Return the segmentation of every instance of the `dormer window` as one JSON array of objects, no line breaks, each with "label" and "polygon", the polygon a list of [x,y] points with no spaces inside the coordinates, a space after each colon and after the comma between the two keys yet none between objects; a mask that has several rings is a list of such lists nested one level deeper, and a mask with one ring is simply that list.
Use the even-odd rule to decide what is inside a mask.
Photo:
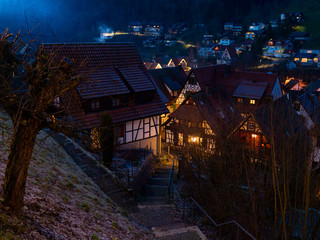
[{"label": "dormer window", "polygon": [[112,106],[114,107],[118,107],[120,104],[120,102],[118,98],[114,98],[113,100],[112,98]]},{"label": "dormer window", "polygon": [[100,108],[100,104],[99,100],[95,99],[94,98],[91,102],[91,106],[92,110],[99,109]]}]

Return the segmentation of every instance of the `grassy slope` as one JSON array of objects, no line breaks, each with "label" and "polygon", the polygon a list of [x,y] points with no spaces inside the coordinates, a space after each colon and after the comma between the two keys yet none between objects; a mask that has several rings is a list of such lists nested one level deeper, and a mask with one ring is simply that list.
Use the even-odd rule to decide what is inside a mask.
[{"label": "grassy slope", "polygon": [[[0,208],[0,239],[52,239],[85,239],[153,239],[153,236],[148,232],[144,231],[128,220],[126,212],[120,209],[111,202],[108,198],[81,170],[54,140],[47,136],[45,133],[41,132],[38,137],[30,167],[26,190],[25,202],[25,206],[21,217],[11,216],[7,214]],[[0,114],[0,184],[3,184],[5,165],[5,160],[7,157],[9,136],[11,123],[5,120],[5,116]],[[3,194],[0,189],[0,197]]]}]

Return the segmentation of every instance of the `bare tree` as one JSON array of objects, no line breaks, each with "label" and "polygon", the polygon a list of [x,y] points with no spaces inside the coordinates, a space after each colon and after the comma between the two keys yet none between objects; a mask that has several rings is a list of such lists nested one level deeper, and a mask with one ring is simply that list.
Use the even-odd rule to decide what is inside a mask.
[{"label": "bare tree", "polygon": [[68,90],[74,88],[80,81],[82,77],[76,73],[75,69],[69,60],[61,59],[57,59],[54,54],[47,54],[40,48],[36,52],[20,56],[21,50],[25,49],[25,45],[18,35],[14,36],[6,31],[0,35],[0,90],[1,88],[0,102],[2,109],[11,117],[13,124],[13,130],[7,164],[5,174],[5,180],[3,188],[4,194],[2,200],[2,204],[12,212],[19,213],[22,209],[29,164],[31,159],[33,150],[38,132],[43,128],[47,127],[57,131],[64,131],[67,126],[56,120],[54,114],[49,114],[47,110],[49,106],[58,97]]}]

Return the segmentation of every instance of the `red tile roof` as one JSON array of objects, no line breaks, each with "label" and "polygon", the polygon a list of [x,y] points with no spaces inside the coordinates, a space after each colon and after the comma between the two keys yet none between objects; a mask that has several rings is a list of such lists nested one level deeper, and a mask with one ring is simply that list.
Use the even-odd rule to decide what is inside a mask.
[{"label": "red tile roof", "polygon": [[[85,129],[100,126],[100,114],[106,111],[110,112],[113,117],[113,121],[115,124],[137,119],[163,114],[168,112],[168,110],[158,94],[151,78],[135,46],[129,43],[70,43],[66,44],[43,44],[41,47],[49,53],[54,52],[58,57],[70,59],[74,63],[76,67],[85,61],[84,67],[78,68],[78,71],[89,73],[89,80],[80,84],[77,88],[77,91],[73,90],[67,92],[62,96],[63,104],[68,114],[79,128]],[[152,101],[148,103],[126,107],[118,109],[101,109],[101,112],[91,113],[86,114],[81,103],[81,99],[89,99],[116,95],[127,94],[132,91],[141,94],[145,91],[149,91],[154,89],[154,95]]]},{"label": "red tile roof", "polygon": [[149,78],[149,75],[135,46],[130,43],[67,43],[65,44],[43,44],[41,47],[48,52],[54,52],[59,57],[64,57],[69,58],[76,66],[85,61],[84,67],[80,70],[90,74],[91,81],[87,81],[80,84],[77,89],[82,98],[87,98],[107,96],[117,94],[129,93],[129,90],[121,77],[125,78],[135,92],[155,89]]},{"label": "red tile roof", "polygon": [[[234,71],[228,71],[226,65],[215,65],[213,66],[208,66],[196,68],[192,70],[196,77],[199,83],[200,87],[204,90],[208,88],[221,87],[225,88],[231,97],[232,96],[241,83],[250,82],[254,84],[262,83],[265,85],[267,85],[264,92],[264,96],[267,95],[271,95],[273,89],[277,79],[279,75],[271,73],[254,72]],[[259,104],[254,105],[250,106],[245,104],[237,104],[237,106],[241,112],[252,112],[253,110],[263,106],[266,103],[265,98],[263,101],[259,101]],[[248,92],[247,97],[248,98],[252,97],[255,93]],[[255,89],[253,88],[250,90],[255,91]],[[243,98],[247,96],[242,95]]]}]

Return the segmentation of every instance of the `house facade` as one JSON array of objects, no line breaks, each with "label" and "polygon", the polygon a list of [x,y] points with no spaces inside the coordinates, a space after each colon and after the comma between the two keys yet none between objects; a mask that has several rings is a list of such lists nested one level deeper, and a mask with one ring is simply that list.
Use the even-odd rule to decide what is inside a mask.
[{"label": "house facade", "polygon": [[202,91],[190,94],[179,107],[179,108],[169,115],[168,119],[165,123],[166,142],[178,146],[196,146],[205,151],[212,153],[215,148],[215,142],[218,137],[226,136],[231,129],[242,119],[240,114],[236,111],[232,105],[232,101],[228,97],[226,93],[220,88],[216,89],[210,89],[208,93]]},{"label": "house facade", "polygon": [[[78,129],[96,139],[100,123],[101,114],[107,113],[112,116],[114,127],[115,144],[120,148],[150,148],[156,153],[161,150],[159,148],[160,115],[169,112],[162,101],[150,76],[142,61],[138,51],[134,45],[123,43],[93,43],[71,44],[43,44],[41,47],[47,52],[54,52],[58,57],[70,59],[76,67],[81,66],[76,70],[89,75],[87,79],[78,85],[76,89],[67,92],[61,96],[61,103],[67,115]],[[87,62],[84,66],[80,65],[83,61]]]}]

